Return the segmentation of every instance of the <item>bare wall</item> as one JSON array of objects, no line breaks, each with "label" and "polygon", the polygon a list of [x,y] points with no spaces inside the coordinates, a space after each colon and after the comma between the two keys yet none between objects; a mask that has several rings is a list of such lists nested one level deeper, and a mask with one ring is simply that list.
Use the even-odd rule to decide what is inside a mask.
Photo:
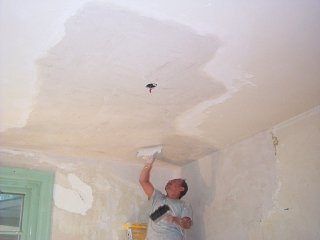
[{"label": "bare wall", "polygon": [[320,108],[318,107],[276,126],[268,131],[263,132],[198,161],[191,163],[183,168],[182,175],[187,178],[191,189],[197,189],[197,191],[191,191],[187,197],[194,207],[194,226],[188,233],[188,239],[241,240],[266,240],[305,239],[309,240],[320,239],[320,212],[319,208],[320,196],[320,189],[318,185],[320,181]]},{"label": "bare wall", "polygon": [[[45,153],[8,149],[0,149],[0,167],[19,167],[31,169],[48,170],[55,172],[55,180],[53,206],[52,231],[52,240],[68,239],[69,240],[97,240],[108,239],[113,240],[124,239],[125,231],[122,230],[122,225],[127,222],[144,222],[148,219],[147,212],[149,206],[146,197],[143,192],[138,183],[139,173],[143,166],[143,162],[140,164],[125,164],[114,161],[100,161],[89,159],[75,159],[58,156],[49,155]],[[152,180],[159,189],[161,190],[167,180],[180,176],[180,168],[164,166],[160,163],[156,163],[152,176]]]}]

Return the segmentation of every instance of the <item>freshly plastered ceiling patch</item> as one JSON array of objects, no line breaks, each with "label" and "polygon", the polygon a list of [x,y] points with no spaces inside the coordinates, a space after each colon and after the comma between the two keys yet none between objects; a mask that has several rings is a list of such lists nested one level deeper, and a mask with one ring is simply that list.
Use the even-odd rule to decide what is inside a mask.
[{"label": "freshly plastered ceiling patch", "polygon": [[131,159],[133,150],[141,146],[157,144],[165,137],[172,134],[175,120],[181,114],[201,102],[221,95],[225,90],[222,83],[216,81],[203,70],[205,64],[213,58],[220,44],[216,36],[199,34],[188,27],[175,22],[161,21],[123,10],[116,9],[102,3],[90,3],[69,19],[65,25],[65,35],[58,44],[53,47],[37,62],[40,87],[32,112],[28,119],[28,124],[22,129],[10,130],[6,132],[8,145],[17,141],[22,145],[26,144],[35,148],[66,155],[91,157],[96,158]]}]

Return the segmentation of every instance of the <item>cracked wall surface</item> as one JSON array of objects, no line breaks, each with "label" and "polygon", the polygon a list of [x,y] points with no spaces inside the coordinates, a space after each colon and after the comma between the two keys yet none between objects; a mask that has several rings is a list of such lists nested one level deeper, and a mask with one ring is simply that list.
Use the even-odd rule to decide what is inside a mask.
[{"label": "cracked wall surface", "polygon": [[320,180],[320,108],[318,107],[310,111],[305,113],[274,127],[273,131],[278,138],[277,155],[277,168],[279,185],[274,200],[273,207],[262,223],[259,232],[260,239],[264,239],[268,240],[275,239],[306,239],[311,240],[320,238],[320,211],[318,205],[320,201],[320,190],[318,184]]},{"label": "cracked wall surface", "polygon": [[320,179],[320,108],[318,107],[276,126],[270,130],[254,136],[198,161],[190,164],[183,168],[183,176],[187,178],[191,189],[201,189],[200,192],[192,193],[187,197],[194,206],[194,225],[188,235],[188,239],[193,239],[266,240],[301,239],[315,240],[320,238],[320,214],[318,205],[320,201],[320,190],[318,186]]}]

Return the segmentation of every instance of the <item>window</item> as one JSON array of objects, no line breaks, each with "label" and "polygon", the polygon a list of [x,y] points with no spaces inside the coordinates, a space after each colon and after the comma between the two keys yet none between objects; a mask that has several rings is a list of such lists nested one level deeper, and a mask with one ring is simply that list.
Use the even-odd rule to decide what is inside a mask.
[{"label": "window", "polygon": [[0,168],[0,240],[49,240],[50,238],[52,203],[52,197],[54,176],[52,172],[30,170],[17,168]]}]

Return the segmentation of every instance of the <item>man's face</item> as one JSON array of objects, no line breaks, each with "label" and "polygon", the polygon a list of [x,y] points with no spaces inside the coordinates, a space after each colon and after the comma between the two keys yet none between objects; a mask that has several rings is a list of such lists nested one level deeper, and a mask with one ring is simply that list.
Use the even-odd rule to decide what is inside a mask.
[{"label": "man's face", "polygon": [[169,198],[178,199],[179,199],[180,193],[180,192],[184,190],[184,187],[181,186],[183,182],[183,180],[181,179],[172,179],[166,184],[165,189]]}]

